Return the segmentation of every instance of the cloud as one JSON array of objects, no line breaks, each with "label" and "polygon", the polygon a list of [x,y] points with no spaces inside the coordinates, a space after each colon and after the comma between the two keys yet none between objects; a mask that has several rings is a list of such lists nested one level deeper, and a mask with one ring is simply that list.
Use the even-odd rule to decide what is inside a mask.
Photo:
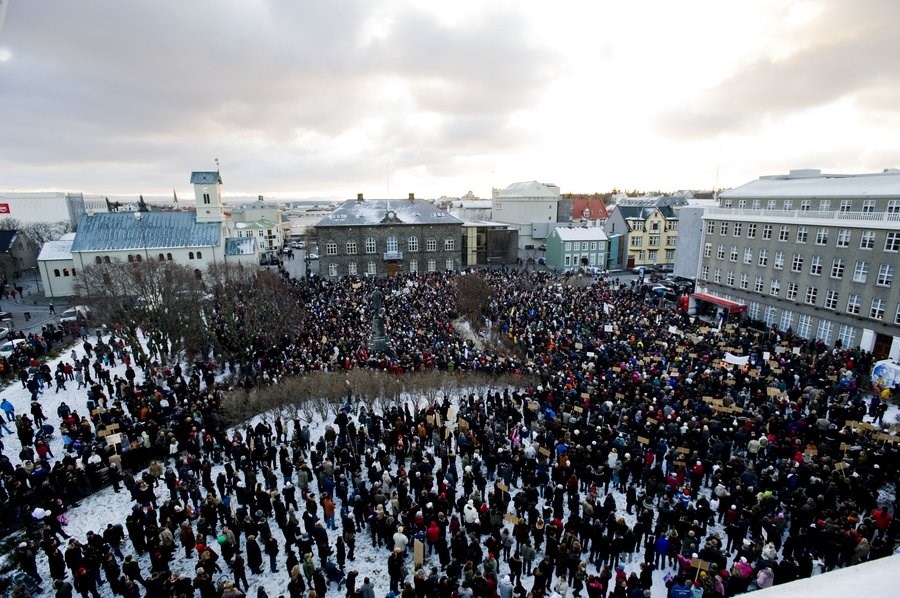
[{"label": "cloud", "polygon": [[690,99],[660,115],[655,122],[659,131],[676,138],[697,138],[728,134],[745,134],[765,125],[804,111],[826,105],[845,98],[852,98],[862,111],[900,102],[900,65],[890,57],[900,55],[900,40],[893,25],[900,17],[900,4],[890,0],[863,0],[851,3],[833,0],[818,4],[822,10],[819,15],[793,33],[795,38],[783,40],[790,49],[786,54],[762,56],[740,67],[712,88],[692,93]]},{"label": "cloud", "polygon": [[[0,150],[12,179],[38,165],[67,174],[93,165],[114,163],[132,176],[149,175],[177,154],[187,161],[171,165],[183,174],[201,160],[211,160],[210,148],[227,163],[238,164],[242,156],[262,150],[307,164],[317,153],[334,158],[327,147],[357,135],[365,148],[333,162],[343,168],[365,170],[373,155],[398,154],[409,167],[422,165],[425,158],[448,159],[481,143],[485,152],[512,148],[518,137],[497,133],[508,128],[509,116],[540,101],[542,79],[548,73],[554,57],[538,44],[518,11],[495,9],[476,23],[448,24],[403,2],[370,3],[363,0],[320,2],[165,1],[152,3],[93,2],[81,4],[59,0],[40,3],[20,2],[12,5],[1,40],[12,58],[0,63],[0,100],[7,116],[0,121]],[[430,130],[417,132],[408,125],[426,118],[435,124]],[[440,151],[414,152],[417,142],[439,145]],[[402,93],[386,93],[394,81]],[[308,168],[293,183],[303,185]],[[364,138],[377,131],[385,138]],[[314,141],[315,147],[298,147]]]}]

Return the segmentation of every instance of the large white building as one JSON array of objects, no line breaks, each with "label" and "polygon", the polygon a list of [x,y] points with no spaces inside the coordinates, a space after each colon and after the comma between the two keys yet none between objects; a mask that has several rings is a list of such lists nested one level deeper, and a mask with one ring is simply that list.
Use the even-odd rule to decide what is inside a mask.
[{"label": "large white building", "polygon": [[530,181],[514,183],[503,189],[492,189],[492,211],[491,220],[513,226],[517,230],[520,256],[528,257],[528,251],[544,244],[549,234],[558,223],[567,223],[571,221],[571,203],[561,199],[559,186]]},{"label": "large white building", "polygon": [[851,175],[825,174],[817,170],[795,170],[786,175],[766,176],[720,194],[718,207],[707,209],[702,217],[702,242],[699,257],[697,287],[706,301],[746,313],[749,318],[805,338],[872,351],[877,358],[900,358],[900,282],[894,282],[900,262],[900,171],[890,169],[880,173]]},{"label": "large white building", "polygon": [[85,195],[81,193],[47,192],[0,192],[0,219],[9,218],[17,220],[22,224],[67,222],[74,228],[82,216],[88,213],[108,212],[108,203],[104,197],[97,195]]}]

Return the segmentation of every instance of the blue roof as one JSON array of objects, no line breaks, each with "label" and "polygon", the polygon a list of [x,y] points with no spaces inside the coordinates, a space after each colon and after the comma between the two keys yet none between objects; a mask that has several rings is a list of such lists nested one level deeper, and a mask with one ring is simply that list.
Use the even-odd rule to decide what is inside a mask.
[{"label": "blue roof", "polygon": [[191,184],[223,184],[219,173],[215,171],[194,171],[191,175]]},{"label": "blue roof", "polygon": [[97,251],[109,251],[135,249],[156,249],[219,246],[221,231],[221,223],[197,223],[195,212],[142,212],[140,221],[133,212],[111,212],[82,216],[79,222],[76,236],[72,246],[72,252]]}]

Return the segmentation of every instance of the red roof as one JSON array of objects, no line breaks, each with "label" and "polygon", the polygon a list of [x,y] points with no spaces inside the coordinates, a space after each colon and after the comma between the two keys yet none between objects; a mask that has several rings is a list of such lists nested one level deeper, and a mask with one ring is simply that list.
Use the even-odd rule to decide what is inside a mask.
[{"label": "red roof", "polygon": [[583,218],[585,209],[589,209],[589,219],[594,220],[604,220],[608,219],[608,214],[605,203],[601,197],[587,196],[572,196],[573,205],[572,216],[573,220],[578,220]]},{"label": "red roof", "polygon": [[747,305],[739,303],[704,293],[698,293],[692,293],[692,297],[701,301],[715,304],[728,309],[730,313],[739,313],[747,310]]}]

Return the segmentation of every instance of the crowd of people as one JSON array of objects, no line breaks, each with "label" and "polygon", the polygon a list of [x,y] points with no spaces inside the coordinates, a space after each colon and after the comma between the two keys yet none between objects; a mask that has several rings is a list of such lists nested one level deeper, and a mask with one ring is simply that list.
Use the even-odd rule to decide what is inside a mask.
[{"label": "crowd of people", "polygon": [[[291,280],[298,301],[312,315],[302,335],[215,361],[163,367],[132,356],[117,338],[80,334],[73,350],[50,367],[30,341],[4,362],[6,376],[15,376],[41,415],[11,414],[22,447],[17,459],[0,455],[2,519],[8,527],[21,522],[35,530],[16,546],[14,560],[29,579],[59,596],[99,596],[105,585],[116,595],[238,597],[254,588],[258,595],[321,596],[572,596],[642,598],[664,591],[675,598],[734,595],[891,554],[900,534],[892,514],[897,505],[898,458],[884,414],[893,389],[872,388],[868,378],[873,356],[863,351],[798,338],[790,331],[755,333],[738,323],[716,326],[656,303],[641,284],[575,280],[539,272],[501,269],[479,272],[494,292],[484,305],[484,324],[500,342],[469,342],[460,335],[452,288],[456,274],[441,273],[377,280]],[[339,372],[368,367],[396,374],[435,369],[514,374],[524,382],[518,387],[467,392],[424,406],[412,397],[385,413],[363,406],[351,393],[336,419],[315,427],[282,418],[225,429],[218,410],[227,387],[252,389],[311,372]],[[134,499],[131,513],[79,538],[67,537],[68,510],[106,483]],[[374,287],[384,293],[383,315],[390,348],[379,355],[367,350]],[[71,407],[47,389],[75,382],[79,399]],[[55,423],[64,446],[53,454],[46,422]],[[726,352],[750,359],[737,365],[722,362]]]}]

